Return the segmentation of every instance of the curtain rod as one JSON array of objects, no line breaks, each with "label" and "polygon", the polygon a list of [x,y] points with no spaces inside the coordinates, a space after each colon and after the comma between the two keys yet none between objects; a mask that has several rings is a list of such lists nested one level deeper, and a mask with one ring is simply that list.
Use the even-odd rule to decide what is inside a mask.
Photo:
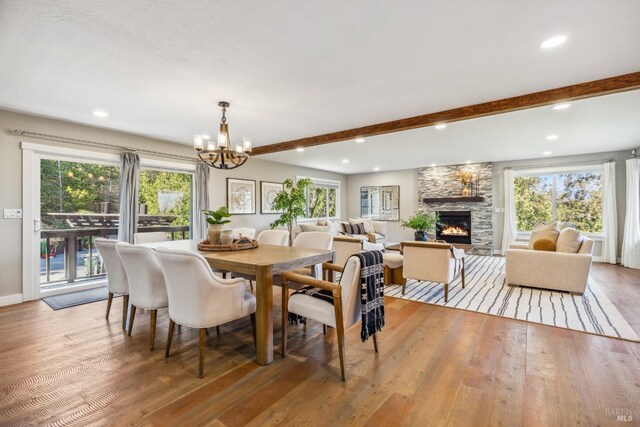
[{"label": "curtain rod", "polygon": [[598,165],[606,163],[615,161],[615,159],[592,159],[594,160],[589,160],[569,162],[560,163],[552,164],[534,164],[519,166],[505,167],[504,169],[520,170],[525,169],[540,168],[544,168],[559,167],[575,165]]},{"label": "curtain rod", "polygon": [[46,134],[23,130],[16,129],[12,132],[16,135],[41,139],[78,145],[99,147],[121,151],[126,151],[147,154],[164,158],[186,160],[192,162],[196,162],[195,158],[179,155],[175,155],[149,150],[139,149],[101,142]]}]

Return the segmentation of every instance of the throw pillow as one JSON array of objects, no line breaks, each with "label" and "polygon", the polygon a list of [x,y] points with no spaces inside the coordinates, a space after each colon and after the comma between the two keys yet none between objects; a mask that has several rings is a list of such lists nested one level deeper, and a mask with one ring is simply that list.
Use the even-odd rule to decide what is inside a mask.
[{"label": "throw pillow", "polygon": [[534,242],[540,239],[547,239],[552,241],[555,245],[559,234],[559,230],[556,222],[554,221],[548,224],[539,225],[532,230],[529,242],[529,249],[533,249]]},{"label": "throw pillow", "polygon": [[578,253],[583,239],[579,231],[574,228],[564,228],[559,234],[556,244],[556,252],[573,253]]},{"label": "throw pillow", "polygon": [[363,223],[356,223],[342,222],[341,225],[343,231],[348,234],[366,234]]},{"label": "throw pillow", "polygon": [[542,238],[544,239],[539,239],[534,242],[533,245],[533,250],[545,251],[549,251],[552,252],[556,251],[556,244],[552,241],[548,239]]}]

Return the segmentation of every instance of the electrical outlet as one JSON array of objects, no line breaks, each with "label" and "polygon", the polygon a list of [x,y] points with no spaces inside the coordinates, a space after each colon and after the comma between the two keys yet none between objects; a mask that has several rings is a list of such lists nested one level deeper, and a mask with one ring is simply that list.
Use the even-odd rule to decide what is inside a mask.
[{"label": "electrical outlet", "polygon": [[3,215],[4,219],[18,219],[22,218],[22,209],[4,209]]}]

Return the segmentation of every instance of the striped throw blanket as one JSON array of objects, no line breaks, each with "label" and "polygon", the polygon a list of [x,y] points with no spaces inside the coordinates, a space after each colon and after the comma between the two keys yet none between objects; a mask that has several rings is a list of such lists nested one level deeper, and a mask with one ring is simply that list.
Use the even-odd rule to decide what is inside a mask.
[{"label": "striped throw blanket", "polygon": [[[362,341],[366,341],[370,336],[381,330],[385,324],[384,313],[383,257],[382,251],[369,251],[353,255],[351,256],[359,258],[361,267],[360,276],[361,322],[361,337]],[[306,286],[292,294],[303,294],[334,304],[332,292],[327,290],[322,289],[309,286]],[[306,323],[306,318],[293,313],[289,313],[289,324]]]}]

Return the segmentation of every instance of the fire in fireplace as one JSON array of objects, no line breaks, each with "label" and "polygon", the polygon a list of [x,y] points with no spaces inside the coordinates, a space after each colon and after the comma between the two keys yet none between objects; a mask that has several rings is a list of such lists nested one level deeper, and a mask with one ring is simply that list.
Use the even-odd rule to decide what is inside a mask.
[{"label": "fire in fireplace", "polygon": [[440,218],[436,228],[436,239],[446,241],[450,243],[454,243],[471,244],[471,211],[439,211],[438,213]]}]

